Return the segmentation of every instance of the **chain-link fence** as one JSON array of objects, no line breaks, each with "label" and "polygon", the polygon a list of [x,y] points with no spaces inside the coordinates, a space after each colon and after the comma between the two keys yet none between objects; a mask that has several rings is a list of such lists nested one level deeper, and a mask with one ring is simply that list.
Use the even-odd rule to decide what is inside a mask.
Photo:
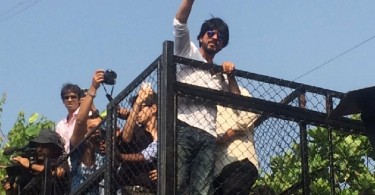
[{"label": "chain-link fence", "polygon": [[[77,149],[82,159],[85,153],[90,156],[94,152],[101,154],[103,158],[92,158],[92,167],[80,167],[87,170],[87,177],[72,194],[102,193],[112,194],[212,194],[367,194],[375,187],[373,152],[367,137],[363,136],[364,128],[357,115],[333,119],[328,117],[333,108],[337,106],[343,93],[238,70],[234,73],[241,94],[237,95],[224,90],[209,89],[205,87],[208,83],[191,85],[197,78],[183,78],[188,75],[185,71],[201,72],[202,76],[217,77],[218,82],[224,81],[220,72],[220,66],[207,64],[173,55],[173,43],[165,42],[162,54],[116,97],[108,104],[106,121],[100,127],[104,133],[101,137],[105,142],[105,154],[99,147],[99,142],[86,138]],[[69,156],[70,160],[76,158],[73,151]],[[183,64],[184,68],[177,64]]]}]

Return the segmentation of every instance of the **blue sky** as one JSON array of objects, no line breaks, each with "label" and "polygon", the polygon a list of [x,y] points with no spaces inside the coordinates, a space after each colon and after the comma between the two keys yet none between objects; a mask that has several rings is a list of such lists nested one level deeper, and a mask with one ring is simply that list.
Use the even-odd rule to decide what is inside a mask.
[{"label": "blue sky", "polygon": [[[0,2],[0,94],[7,93],[7,98],[1,118],[2,125],[1,130],[6,133],[11,129],[19,112],[24,111],[27,117],[37,112],[56,122],[65,117],[66,111],[59,96],[62,84],[66,82],[76,83],[84,88],[89,87],[94,70],[99,68],[115,70],[119,75],[114,91],[114,96],[118,93],[162,52],[162,42],[173,39],[172,20],[181,2],[163,0],[155,1],[143,0],[131,1],[117,0],[107,1],[91,0],[69,1],[14,0]],[[234,0],[230,1],[214,0],[207,1],[196,0],[189,22],[191,33],[194,38],[198,33],[201,23],[212,15],[223,18],[230,26],[230,44],[214,59],[218,65],[223,61],[233,61],[238,69],[288,80],[293,80],[328,61],[330,62],[295,81],[342,92],[374,85],[375,39],[375,1],[369,0],[354,1],[332,0],[299,1],[295,0],[275,1]],[[100,109],[104,109],[107,101],[104,97],[104,90],[100,89],[96,103]],[[329,61],[361,43],[363,44],[334,60]]]}]

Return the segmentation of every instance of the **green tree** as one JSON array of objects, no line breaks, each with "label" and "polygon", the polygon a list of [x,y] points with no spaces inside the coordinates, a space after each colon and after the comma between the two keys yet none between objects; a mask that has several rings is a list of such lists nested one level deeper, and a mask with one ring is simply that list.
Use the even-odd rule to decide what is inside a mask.
[{"label": "green tree", "polygon": [[[338,131],[333,131],[333,146],[335,189],[336,194],[350,195],[363,193],[366,190],[370,191],[375,189],[374,164],[374,160],[372,157],[373,150],[367,138],[361,135],[348,134],[344,134]],[[311,194],[330,194],[331,188],[330,182],[329,157],[329,151],[330,145],[328,141],[328,130],[325,128],[317,127],[308,131],[309,138],[308,151],[309,170],[311,179]],[[270,162],[271,173],[264,173],[262,177],[255,185],[265,185],[271,187],[277,194],[287,189],[293,185],[301,181],[301,164],[300,143],[293,143],[291,149],[282,155],[273,157]],[[294,193],[301,195],[301,190]]]},{"label": "green tree", "polygon": [[[18,116],[15,123],[12,128],[9,132],[7,136],[7,141],[3,137],[0,143],[2,143],[0,151],[0,163],[1,167],[7,166],[11,164],[10,157],[3,154],[4,148],[9,147],[22,147],[28,144],[29,140],[33,139],[38,135],[40,130],[46,128],[53,129],[55,125],[53,121],[49,120],[45,117],[37,113],[32,114],[26,121],[24,112],[19,112]],[[5,102],[5,96],[4,94],[0,102],[0,117],[3,110],[2,106]],[[4,168],[0,169],[0,179],[4,179],[6,175],[6,172]],[[5,193],[2,188],[0,188],[1,195]]]}]

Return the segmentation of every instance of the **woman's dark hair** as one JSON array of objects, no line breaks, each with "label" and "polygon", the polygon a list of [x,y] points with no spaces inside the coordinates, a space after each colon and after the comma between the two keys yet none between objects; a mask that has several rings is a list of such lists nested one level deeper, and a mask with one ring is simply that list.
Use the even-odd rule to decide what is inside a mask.
[{"label": "woman's dark hair", "polygon": [[[223,43],[223,48],[226,47],[229,41],[229,28],[227,24],[221,19],[216,17],[214,17],[210,19],[205,21],[202,25],[201,28],[199,35],[197,37],[198,42],[202,36],[203,37],[206,32],[210,30],[217,30],[222,34],[224,38]],[[199,46],[201,46],[201,44],[199,41]]]},{"label": "woman's dark hair", "polygon": [[64,96],[68,93],[73,93],[77,94],[79,100],[81,97],[81,89],[78,85],[70,83],[65,83],[62,88],[61,91],[61,99],[64,100]]}]

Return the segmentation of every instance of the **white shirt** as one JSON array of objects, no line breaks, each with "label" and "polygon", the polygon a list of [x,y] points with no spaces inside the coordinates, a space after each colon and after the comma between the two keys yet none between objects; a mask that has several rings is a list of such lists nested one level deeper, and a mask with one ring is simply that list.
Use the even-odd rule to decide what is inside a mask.
[{"label": "white shirt", "polygon": [[[243,133],[242,135],[228,143],[218,145],[215,154],[215,175],[219,173],[225,165],[238,160],[242,160],[248,158],[257,168],[259,165],[255,149],[254,140],[254,128],[253,124],[260,115],[253,113],[244,111],[236,110],[226,107],[218,106],[217,127],[217,131],[218,135],[222,135],[230,128],[235,131]],[[249,92],[244,88],[240,86],[241,95],[246,96],[251,96]]]},{"label": "white shirt", "polygon": [[62,137],[65,142],[65,143],[64,147],[66,152],[69,153],[70,151],[70,139],[73,133],[75,124],[76,123],[77,115],[79,111],[79,107],[73,114],[69,121],[67,121],[67,118],[65,118],[60,121],[59,122],[56,127],[56,132]]},{"label": "white shirt", "polygon": [[[193,101],[179,96],[178,101],[178,118],[190,125],[204,130],[216,137],[216,106],[212,104],[207,106],[208,103],[203,101]],[[212,75],[209,71],[194,68],[190,66],[179,64],[177,67],[177,81],[211,89],[224,90],[224,83],[221,74]],[[198,61],[207,62],[203,57],[194,43],[190,41],[189,31],[187,25],[179,22],[175,17],[173,24],[175,29],[175,55],[196,60]]]}]

